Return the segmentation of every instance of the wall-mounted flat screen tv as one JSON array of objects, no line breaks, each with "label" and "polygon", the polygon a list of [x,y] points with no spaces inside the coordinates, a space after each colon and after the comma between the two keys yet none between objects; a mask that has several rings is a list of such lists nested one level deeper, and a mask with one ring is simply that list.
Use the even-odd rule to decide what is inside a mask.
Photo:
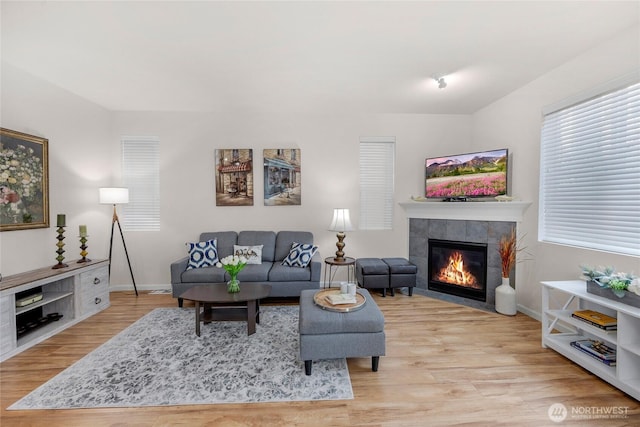
[{"label": "wall-mounted flat screen tv", "polygon": [[433,158],[426,159],[426,198],[434,198],[446,200],[462,200],[469,198],[493,197],[507,194],[508,149],[503,149]]}]

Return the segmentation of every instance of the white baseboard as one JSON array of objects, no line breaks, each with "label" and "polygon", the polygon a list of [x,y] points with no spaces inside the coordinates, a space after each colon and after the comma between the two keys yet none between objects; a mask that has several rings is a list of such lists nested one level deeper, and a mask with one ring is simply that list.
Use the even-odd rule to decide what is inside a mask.
[{"label": "white baseboard", "polygon": [[541,317],[540,313],[539,313],[521,305],[518,305],[517,310],[536,320],[541,321]]},{"label": "white baseboard", "polygon": [[[143,285],[136,285],[137,290],[140,291],[165,290],[171,290],[171,284],[145,284]],[[110,285],[110,291],[134,291],[134,288],[132,284],[122,284],[118,285]]]}]

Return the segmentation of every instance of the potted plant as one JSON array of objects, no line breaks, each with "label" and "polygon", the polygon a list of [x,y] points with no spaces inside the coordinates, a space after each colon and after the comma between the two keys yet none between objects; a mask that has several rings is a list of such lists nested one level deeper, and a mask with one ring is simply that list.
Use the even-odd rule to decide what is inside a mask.
[{"label": "potted plant", "polygon": [[245,267],[247,263],[247,259],[245,257],[233,255],[228,256],[223,258],[215,265],[219,268],[224,268],[230,276],[230,280],[227,284],[227,291],[230,293],[236,293],[240,292],[239,283],[240,283],[237,278],[239,272]]},{"label": "potted plant", "polygon": [[640,307],[640,279],[632,274],[622,272],[616,273],[614,267],[594,268],[585,265],[581,266],[583,277],[586,281],[587,287],[587,292],[628,304],[636,307]]}]

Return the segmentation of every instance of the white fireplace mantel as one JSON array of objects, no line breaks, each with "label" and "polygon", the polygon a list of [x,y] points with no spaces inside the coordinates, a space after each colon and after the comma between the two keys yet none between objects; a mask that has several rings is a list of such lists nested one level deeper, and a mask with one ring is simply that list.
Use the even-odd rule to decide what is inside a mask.
[{"label": "white fireplace mantel", "polygon": [[438,219],[463,220],[513,221],[514,222],[521,222],[525,211],[531,204],[531,202],[517,201],[504,202],[484,201],[452,202],[426,202],[411,201],[398,203],[405,211],[407,218]]}]

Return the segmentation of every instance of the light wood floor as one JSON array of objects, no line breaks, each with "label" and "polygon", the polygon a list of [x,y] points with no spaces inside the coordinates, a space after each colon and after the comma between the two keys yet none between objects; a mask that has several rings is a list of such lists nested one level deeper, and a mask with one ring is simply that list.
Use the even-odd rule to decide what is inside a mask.
[{"label": "light wood floor", "polygon": [[[113,292],[110,308],[42,343],[0,364],[1,426],[165,426],[180,425],[203,426],[288,426],[303,425],[348,426],[546,426],[570,425],[640,426],[640,407],[638,402],[549,349],[541,348],[540,323],[522,314],[510,318],[419,296],[374,297],[385,315],[387,354],[380,361],[378,373],[370,371],[370,358],[348,360],[354,395],[354,400],[286,403],[207,405],[120,409],[11,411],[6,408],[156,307],[178,305],[169,295],[152,295],[142,292],[138,298],[131,292]],[[562,403],[569,411],[616,407],[628,408],[627,419],[569,419],[560,424],[553,423],[546,414],[553,403]]]}]

